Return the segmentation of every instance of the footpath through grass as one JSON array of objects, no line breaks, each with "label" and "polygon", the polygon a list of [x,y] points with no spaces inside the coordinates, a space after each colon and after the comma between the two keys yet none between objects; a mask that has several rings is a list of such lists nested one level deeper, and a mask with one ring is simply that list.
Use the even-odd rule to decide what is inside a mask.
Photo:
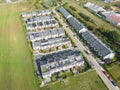
[{"label": "footpath through grass", "polygon": [[20,18],[20,14],[19,5],[3,5],[5,6],[0,6],[0,90],[37,90],[38,87],[36,81],[34,74],[33,66],[31,58],[32,58],[31,54],[30,54],[28,46],[26,40],[25,34],[22,27]]}]

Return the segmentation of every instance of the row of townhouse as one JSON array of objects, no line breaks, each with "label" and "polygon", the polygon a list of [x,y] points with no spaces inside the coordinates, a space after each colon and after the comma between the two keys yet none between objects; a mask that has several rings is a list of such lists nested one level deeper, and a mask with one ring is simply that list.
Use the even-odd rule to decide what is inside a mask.
[{"label": "row of townhouse", "polygon": [[54,28],[56,29],[45,30],[34,32],[28,32],[27,35],[28,39],[33,42],[34,41],[45,39],[53,38],[63,36],[65,36],[65,33],[63,28]]},{"label": "row of townhouse", "polygon": [[23,18],[27,18],[35,16],[39,16],[50,15],[51,13],[51,11],[49,10],[38,10],[40,11],[28,12],[23,12],[22,15]]},{"label": "row of townhouse", "polygon": [[70,47],[71,46],[71,42],[69,38],[66,36],[63,36],[59,37],[52,38],[45,40],[46,39],[37,41],[32,42],[32,45],[34,50],[47,50],[51,48],[58,47],[63,47],[61,46],[66,45]]},{"label": "row of townhouse", "polygon": [[101,7],[93,3],[89,2],[88,1],[85,5],[84,3],[84,7],[86,7],[90,9],[95,12],[97,12],[106,11],[106,10],[102,8],[104,7]]},{"label": "row of townhouse", "polygon": [[62,14],[67,20],[68,23],[75,29],[77,33],[79,33],[83,32],[87,30],[85,26],[75,18],[67,11],[62,7],[60,8],[59,9],[59,10]]},{"label": "row of townhouse", "polygon": [[115,11],[107,11],[105,12],[101,12],[101,16],[105,18],[105,19],[113,24],[118,27],[120,27],[120,13],[116,13]]},{"label": "row of townhouse", "polygon": [[[99,57],[107,63],[111,62],[111,59],[114,58],[115,54],[110,48],[106,47],[106,45],[101,42],[97,37],[90,32],[88,31],[86,31],[81,34],[81,35],[84,40],[85,42],[86,40],[86,44],[87,43],[89,48],[95,52]],[[108,58],[109,58],[109,59],[108,60]]]},{"label": "row of townhouse", "polygon": [[84,66],[84,60],[82,56],[79,51],[78,51],[74,49],[68,49],[70,50],[66,50],[50,54],[42,56],[43,57],[35,57],[35,59],[37,67],[37,74],[44,78],[51,77],[52,75],[53,74],[62,70],[67,70],[76,66]]},{"label": "row of townhouse", "polygon": [[100,0],[106,3],[109,3],[118,1],[120,0]]},{"label": "row of townhouse", "polygon": [[[113,59],[115,55],[115,53],[109,48],[104,44],[94,35],[87,30],[81,23],[81,25],[77,26],[79,25],[76,25],[76,28],[73,22],[73,25],[71,23],[70,25],[74,27],[73,28],[77,31],[76,32],[80,33],[82,37],[88,44],[89,46],[90,44],[90,48],[91,46],[92,50],[96,52],[99,57],[103,59],[106,63],[111,61],[111,59]],[[62,7],[58,9],[60,10],[59,11],[63,14],[64,17],[69,17],[65,19],[69,20],[72,16],[70,15],[72,14],[68,14],[69,12]],[[98,46],[97,47],[91,44],[95,44],[94,43]],[[90,39],[91,41],[92,42],[89,41]],[[81,28],[78,27],[80,26]],[[68,16],[65,16],[66,15]],[[69,24],[69,21],[68,22]],[[109,61],[106,61],[107,60]]]},{"label": "row of townhouse", "polygon": [[27,24],[32,23],[42,22],[55,20],[55,18],[51,15],[47,16],[37,16],[26,19],[26,22]]},{"label": "row of townhouse", "polygon": [[42,29],[49,28],[57,27],[59,25],[57,21],[55,20],[50,20],[52,21],[47,21],[34,23],[26,24],[26,29],[31,31],[34,30]]},{"label": "row of townhouse", "polygon": [[[37,15],[37,14],[31,15],[31,17],[30,18],[25,18],[23,17],[24,21],[26,22],[26,29],[32,31],[33,30],[45,29],[45,28],[53,28],[53,27],[57,27],[59,25],[58,22],[55,20],[55,18],[51,15],[49,13],[47,14],[47,13],[49,10],[48,11],[46,10],[44,14],[47,16],[40,16],[40,15]],[[43,10],[41,13],[44,12]],[[46,13],[46,14],[45,14]]]},{"label": "row of townhouse", "polygon": [[[106,20],[110,22],[114,25],[118,27],[120,27],[120,13],[116,13],[115,11],[107,11],[101,7],[93,3],[89,2],[88,1],[85,5],[84,3],[84,7],[86,7],[97,13],[97,15],[100,15],[101,16]],[[98,12],[99,12],[99,13],[98,14]]]}]

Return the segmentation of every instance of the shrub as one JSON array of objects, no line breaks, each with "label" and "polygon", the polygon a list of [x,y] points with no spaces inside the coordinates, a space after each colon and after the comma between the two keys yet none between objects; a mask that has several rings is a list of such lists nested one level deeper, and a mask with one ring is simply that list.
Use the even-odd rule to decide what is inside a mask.
[{"label": "shrub", "polygon": [[87,21],[91,21],[90,17],[89,17],[82,13],[78,13],[83,19]]},{"label": "shrub", "polygon": [[71,6],[69,6],[73,11],[77,11],[75,7]]},{"label": "shrub", "polygon": [[55,76],[54,76],[51,77],[52,82],[58,81],[57,80]]}]

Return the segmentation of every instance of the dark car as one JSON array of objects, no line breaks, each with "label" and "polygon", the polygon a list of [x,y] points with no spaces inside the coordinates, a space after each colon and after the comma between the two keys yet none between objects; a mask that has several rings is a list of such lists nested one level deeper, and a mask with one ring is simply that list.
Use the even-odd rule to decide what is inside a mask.
[{"label": "dark car", "polygon": [[116,82],[112,80],[111,83],[115,86],[117,86]]}]

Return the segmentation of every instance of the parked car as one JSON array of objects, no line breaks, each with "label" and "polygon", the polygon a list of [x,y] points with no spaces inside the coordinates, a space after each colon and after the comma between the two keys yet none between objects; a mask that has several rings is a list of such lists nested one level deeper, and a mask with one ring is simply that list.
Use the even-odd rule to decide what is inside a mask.
[{"label": "parked car", "polygon": [[90,51],[88,50],[84,50],[85,53],[89,55],[90,53]]},{"label": "parked car", "polygon": [[115,86],[117,86],[116,82],[112,80],[111,83]]}]

